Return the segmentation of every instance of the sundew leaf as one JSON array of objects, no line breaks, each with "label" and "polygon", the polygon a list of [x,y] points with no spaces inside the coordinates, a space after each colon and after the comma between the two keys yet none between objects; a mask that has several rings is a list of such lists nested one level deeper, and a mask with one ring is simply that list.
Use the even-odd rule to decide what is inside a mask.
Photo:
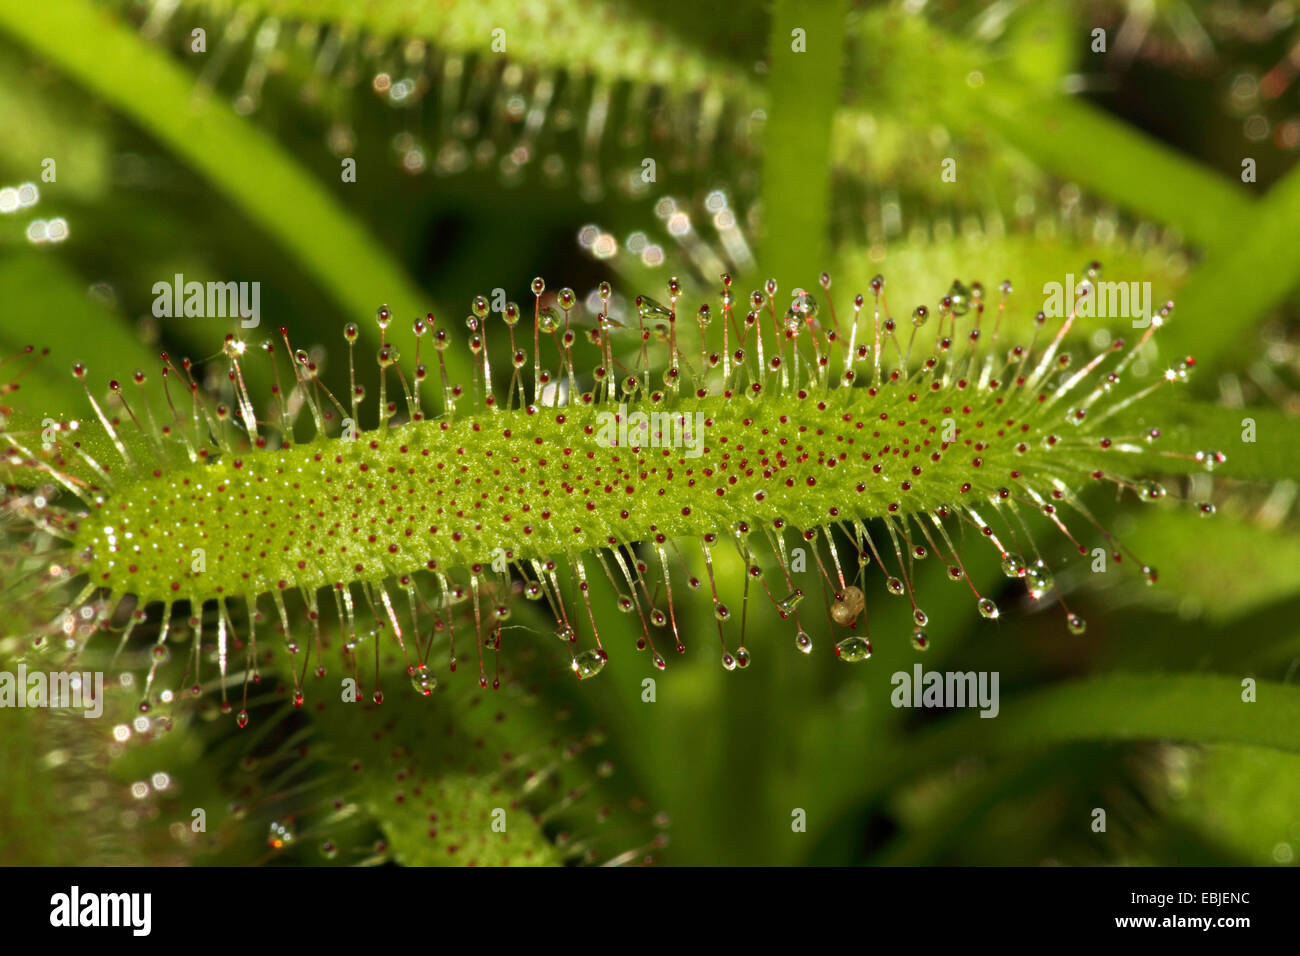
[{"label": "sundew leaf", "polygon": [[[940,120],[969,134],[987,131],[1052,172],[1084,186],[1134,212],[1180,228],[1189,240],[1211,247],[1227,247],[1231,242],[1224,224],[1246,222],[1253,204],[1247,194],[1227,180],[1079,99],[1023,79],[1009,63],[991,62],[970,46],[929,25],[923,17],[882,9],[860,19],[855,42],[867,44],[879,55],[860,59],[868,88],[906,81],[914,100],[936,111]],[[942,68],[920,71],[898,69],[899,62],[942,64]],[[877,44],[873,39],[888,36],[889,43]]]},{"label": "sundew leaf", "polygon": [[[1135,212],[1176,228],[1206,251],[1206,261],[1185,288],[1183,324],[1169,339],[1180,349],[1194,351],[1210,367],[1250,347],[1253,340],[1242,334],[1298,284],[1300,259],[1288,232],[1300,211],[1300,172],[1293,171],[1263,198],[1255,201],[1244,189],[1078,99],[1024,81],[1007,65],[982,65],[973,51],[925,24],[921,17],[895,17],[890,46],[899,50],[914,46],[949,66],[932,72],[933,102],[943,119],[959,129],[973,130],[982,125],[1044,167],[1085,186]],[[979,72],[978,84],[966,83],[970,70]]]}]

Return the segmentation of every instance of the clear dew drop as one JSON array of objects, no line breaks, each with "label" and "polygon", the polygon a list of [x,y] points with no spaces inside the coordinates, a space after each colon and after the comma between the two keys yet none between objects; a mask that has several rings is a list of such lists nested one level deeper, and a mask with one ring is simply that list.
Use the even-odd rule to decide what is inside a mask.
[{"label": "clear dew drop", "polygon": [[554,333],[560,326],[562,321],[559,311],[549,305],[538,310],[537,325],[541,332],[546,333]]},{"label": "clear dew drop", "polygon": [[437,686],[437,680],[432,671],[426,664],[420,664],[411,677],[411,683],[415,690],[426,697],[430,697]]},{"label": "clear dew drop", "polygon": [[811,653],[813,644],[811,637],[804,630],[800,630],[796,633],[795,640],[795,645],[798,650],[805,654]]},{"label": "clear dew drop", "polygon": [[925,611],[917,607],[913,612],[913,619],[918,628],[926,626],[928,623],[928,616]]},{"label": "clear dew drop", "polygon": [[920,627],[918,627],[913,630],[911,638],[911,645],[915,651],[924,652],[929,648],[930,644],[927,632]]},{"label": "clear dew drop", "polygon": [[1212,517],[1216,512],[1216,507],[1213,503],[1207,502],[1201,502],[1196,505],[1198,514],[1202,517]]},{"label": "clear dew drop", "polygon": [[805,290],[798,290],[798,296],[795,306],[795,310],[806,322],[812,322],[818,317],[820,309],[819,304],[814,296]]},{"label": "clear dew drop", "polygon": [[1158,500],[1165,496],[1165,490],[1161,484],[1155,481],[1143,481],[1138,486],[1138,490],[1141,500],[1150,502]]},{"label": "clear dew drop", "polygon": [[750,655],[746,647],[741,646],[735,651],[736,665],[741,669],[748,667],[750,660]]},{"label": "clear dew drop", "polygon": [[1005,576],[1012,578],[1025,577],[1027,570],[1027,565],[1025,560],[1021,555],[1009,552],[1004,555],[1001,562],[1001,568]]},{"label": "clear dew drop", "polygon": [[1026,577],[1027,586],[1030,596],[1036,600],[1040,599],[1051,590],[1054,585],[1054,578],[1050,570],[1041,561],[1027,570]]},{"label": "clear dew drop", "polygon": [[536,582],[528,582],[524,588],[525,597],[529,600],[536,601],[540,600],[543,596],[543,590],[540,584]]},{"label": "clear dew drop", "polygon": [[672,311],[648,295],[638,295],[635,301],[636,307],[640,316],[644,319],[667,319],[671,317]]},{"label": "clear dew drop", "polygon": [[1203,450],[1195,453],[1195,459],[1207,472],[1214,471],[1218,465],[1226,461],[1226,457],[1223,453],[1216,450]]},{"label": "clear dew drop", "polygon": [[571,665],[573,671],[580,680],[593,677],[601,672],[607,660],[607,655],[600,649],[590,649],[577,654],[574,658]]},{"label": "clear dew drop", "polygon": [[950,307],[953,315],[960,317],[966,314],[969,310],[972,291],[959,280],[954,279],[947,294],[950,301]]},{"label": "clear dew drop", "polygon": [[1081,635],[1086,631],[1087,625],[1085,619],[1076,613],[1071,613],[1067,619],[1067,626],[1070,632],[1075,635]]},{"label": "clear dew drop", "polygon": [[621,612],[630,614],[636,609],[631,597],[625,594],[619,594],[617,601],[617,606]]},{"label": "clear dew drop", "polygon": [[737,664],[735,657],[730,652],[724,652],[721,658],[721,662],[724,669],[728,671],[735,671]]},{"label": "clear dew drop", "polygon": [[561,623],[556,626],[555,631],[557,639],[566,642],[571,642],[576,639],[576,634],[573,628],[566,623]]},{"label": "clear dew drop", "polygon": [[987,598],[981,598],[978,602],[978,609],[980,614],[985,618],[991,620],[997,619],[999,615],[999,611],[995,603],[991,600]]},{"label": "clear dew drop", "polygon": [[787,615],[793,612],[803,599],[804,595],[801,590],[797,589],[779,601],[777,606],[780,613]]},{"label": "clear dew drop", "polygon": [[886,583],[887,589],[889,593],[895,596],[900,596],[905,592],[905,587],[901,579],[891,576]]},{"label": "clear dew drop", "polygon": [[837,643],[835,650],[836,655],[840,660],[850,663],[855,663],[867,660],[872,655],[872,647],[869,641],[858,636],[852,636]]}]

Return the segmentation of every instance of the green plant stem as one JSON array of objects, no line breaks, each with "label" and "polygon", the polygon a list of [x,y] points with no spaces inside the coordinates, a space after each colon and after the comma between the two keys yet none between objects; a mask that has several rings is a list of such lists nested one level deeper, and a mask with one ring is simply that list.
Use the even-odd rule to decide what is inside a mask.
[{"label": "green plant stem", "polygon": [[[830,208],[830,159],[832,122],[839,104],[844,56],[844,22],[847,10],[846,0],[818,0],[812,3],[777,0],[773,13],[769,63],[769,106],[764,142],[762,199],[763,225],[759,265],[769,275],[790,276],[794,282],[810,286],[828,265],[827,249]],[[794,52],[792,30],[803,30],[807,52]]]}]

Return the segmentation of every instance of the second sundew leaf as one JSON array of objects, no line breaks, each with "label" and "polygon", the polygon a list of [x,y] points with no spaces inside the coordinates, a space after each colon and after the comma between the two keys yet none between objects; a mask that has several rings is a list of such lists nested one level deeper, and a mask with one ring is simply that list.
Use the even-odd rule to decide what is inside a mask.
[{"label": "second sundew leaf", "polygon": [[[382,707],[368,699],[347,703],[334,693],[310,710],[314,732],[325,749],[323,759],[343,776],[342,796],[377,824],[385,839],[384,856],[406,866],[519,865],[554,865],[574,854],[556,844],[544,826],[548,816],[564,806],[565,788],[589,788],[596,776],[577,759],[594,738],[589,734],[566,740],[564,727],[555,722],[540,735],[526,695],[511,681],[503,693],[508,699],[467,699],[465,689],[443,688],[422,670],[412,681],[424,680],[424,692],[414,695],[390,685]],[[595,809],[584,807],[589,822]]]},{"label": "second sundew leaf", "polygon": [[[1026,82],[1004,63],[989,63],[971,46],[928,25],[922,17],[881,7],[862,19],[851,43],[865,52],[855,60],[868,89],[906,82],[905,96],[925,110],[937,110],[940,121],[968,134],[986,130],[1045,169],[1092,189],[1138,214],[1178,227],[1190,240],[1208,247],[1229,248],[1232,234],[1223,224],[1244,222],[1255,204],[1225,176],[1219,176],[1079,99]],[[943,65],[941,69],[900,69],[902,63]],[[888,35],[889,43],[872,46],[875,38]]]},{"label": "second sundew leaf", "polygon": [[[606,79],[650,82],[687,90],[700,87],[744,89],[752,84],[745,74],[643,16],[629,3],[545,0],[522,7],[510,0],[486,0],[472,4],[434,4],[395,0],[370,0],[362,5],[342,0],[257,0],[239,5],[245,16],[264,16],[299,21],[408,41],[418,38],[461,53],[505,54],[531,66],[569,67],[580,63],[586,72]],[[225,5],[203,0],[184,0],[185,12],[225,14]]]}]

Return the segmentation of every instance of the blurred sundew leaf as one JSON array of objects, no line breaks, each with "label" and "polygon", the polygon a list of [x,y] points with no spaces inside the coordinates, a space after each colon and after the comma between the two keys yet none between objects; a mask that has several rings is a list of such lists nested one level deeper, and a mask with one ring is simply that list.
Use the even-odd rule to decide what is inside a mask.
[{"label": "blurred sundew leaf", "polygon": [[[1110,198],[1134,212],[1180,228],[1189,239],[1212,248],[1227,248],[1233,241],[1224,225],[1246,223],[1254,202],[1229,180],[1079,99],[1025,80],[1010,63],[991,62],[974,48],[928,25],[923,17],[881,9],[860,20],[859,41],[872,44],[875,37],[888,36],[890,43],[879,45],[879,56],[861,59],[867,85],[896,82],[921,83],[912,94],[935,110],[937,119],[967,133],[984,129],[1051,171]],[[925,59],[943,67],[922,72],[897,70],[897,60],[916,62]],[[979,73],[979,82],[968,82],[973,73]]]},{"label": "blurred sundew leaf", "polygon": [[[1054,91],[1044,91],[1001,64],[982,69],[976,53],[926,25],[920,17],[895,18],[891,46],[923,48],[949,68],[933,72],[936,89],[932,100],[942,119],[963,130],[983,123],[1004,141],[1046,167],[1163,224],[1175,226],[1207,251],[1207,260],[1183,290],[1182,321],[1170,339],[1184,350],[1196,350],[1204,363],[1212,365],[1248,347],[1251,339],[1241,334],[1268,309],[1276,305],[1300,281],[1300,254],[1289,236],[1300,210],[1300,170],[1293,171],[1262,200],[1255,200],[1231,180],[1180,155],[1082,101]],[[969,71],[980,70],[978,84],[963,82]]]},{"label": "blurred sundew leaf", "polygon": [[579,65],[585,73],[608,79],[627,79],[664,85],[677,91],[707,86],[740,90],[752,84],[744,72],[663,29],[656,21],[642,17],[630,4],[576,0],[478,0],[474,3],[432,3],[413,0],[258,0],[234,2],[186,0],[180,5],[187,13],[223,15],[238,10],[244,15],[261,14],[314,23],[338,25],[385,37],[428,39],[442,48],[467,53],[503,53],[513,59],[536,65],[569,69]]},{"label": "blurred sundew leaf", "polygon": [[[397,317],[425,313],[430,298],[411,282],[395,262],[312,176],[265,135],[220,101],[196,95],[193,77],[110,13],[83,0],[68,0],[34,15],[19,5],[0,5],[0,29],[22,42],[144,128],[201,173],[290,254],[330,293],[344,314],[357,318],[364,335],[377,340],[377,330],[371,317],[379,303],[389,303]],[[415,342],[409,321],[393,323],[389,338],[403,347]],[[450,373],[466,378],[466,360],[455,350],[446,353]]]},{"label": "blurred sundew leaf", "polygon": [[1300,861],[1300,755],[1251,746],[1218,746],[1207,748],[1193,764],[1183,797],[1175,803],[1175,814],[1189,825],[1239,852],[1247,864],[1254,865],[1286,864]]},{"label": "blurred sundew leaf", "polygon": [[[826,819],[835,807],[853,801],[860,791],[861,779],[844,768],[860,766],[868,753],[896,736],[892,727],[907,713],[889,706],[889,675],[918,659],[908,643],[911,605],[885,595],[882,581],[869,569],[866,583],[875,653],[868,663],[853,668],[835,658],[832,645],[850,632],[830,625],[821,607],[822,587],[816,563],[795,577],[806,596],[800,607],[802,623],[814,643],[808,658],[794,651],[795,620],[772,621],[769,600],[757,585],[751,586],[747,636],[754,663],[743,673],[728,673],[717,663],[721,651],[703,559],[688,555],[688,567],[704,584],[699,592],[677,593],[678,622],[689,650],[683,658],[662,647],[670,666],[662,677],[639,658],[629,666],[609,666],[601,677],[619,686],[602,704],[612,742],[625,748],[624,760],[635,763],[652,804],[673,816],[673,842],[667,851],[673,862],[706,864],[726,860],[761,864],[801,862],[809,850],[803,836],[789,829],[791,808],[803,808],[811,819]],[[976,636],[982,620],[972,621],[965,584],[951,584],[940,565],[918,566],[919,602],[930,610],[932,647],[923,660],[928,668],[958,656],[966,635]],[[736,650],[745,564],[731,548],[713,552],[720,599],[732,610],[726,630],[729,649]],[[964,560],[977,587],[988,591],[999,575],[993,550],[977,549]],[[642,703],[642,681],[650,675],[658,682],[654,704]],[[719,768],[715,775],[681,774],[682,766]],[[776,592],[780,574],[768,571],[768,583]],[[769,834],[762,840],[743,837],[744,833]]]},{"label": "blurred sundew leaf", "polygon": [[37,353],[48,347],[50,354],[37,362],[20,380],[19,400],[24,411],[31,415],[81,417],[91,412],[82,389],[71,375],[72,364],[78,361],[92,362],[105,377],[125,378],[134,368],[154,370],[158,357],[143,346],[127,321],[88,295],[83,281],[57,257],[57,249],[47,248],[16,253],[0,261],[0,284],[21,322],[0,324],[0,357],[13,357],[15,370],[29,361],[18,354],[28,345],[34,346]]}]

